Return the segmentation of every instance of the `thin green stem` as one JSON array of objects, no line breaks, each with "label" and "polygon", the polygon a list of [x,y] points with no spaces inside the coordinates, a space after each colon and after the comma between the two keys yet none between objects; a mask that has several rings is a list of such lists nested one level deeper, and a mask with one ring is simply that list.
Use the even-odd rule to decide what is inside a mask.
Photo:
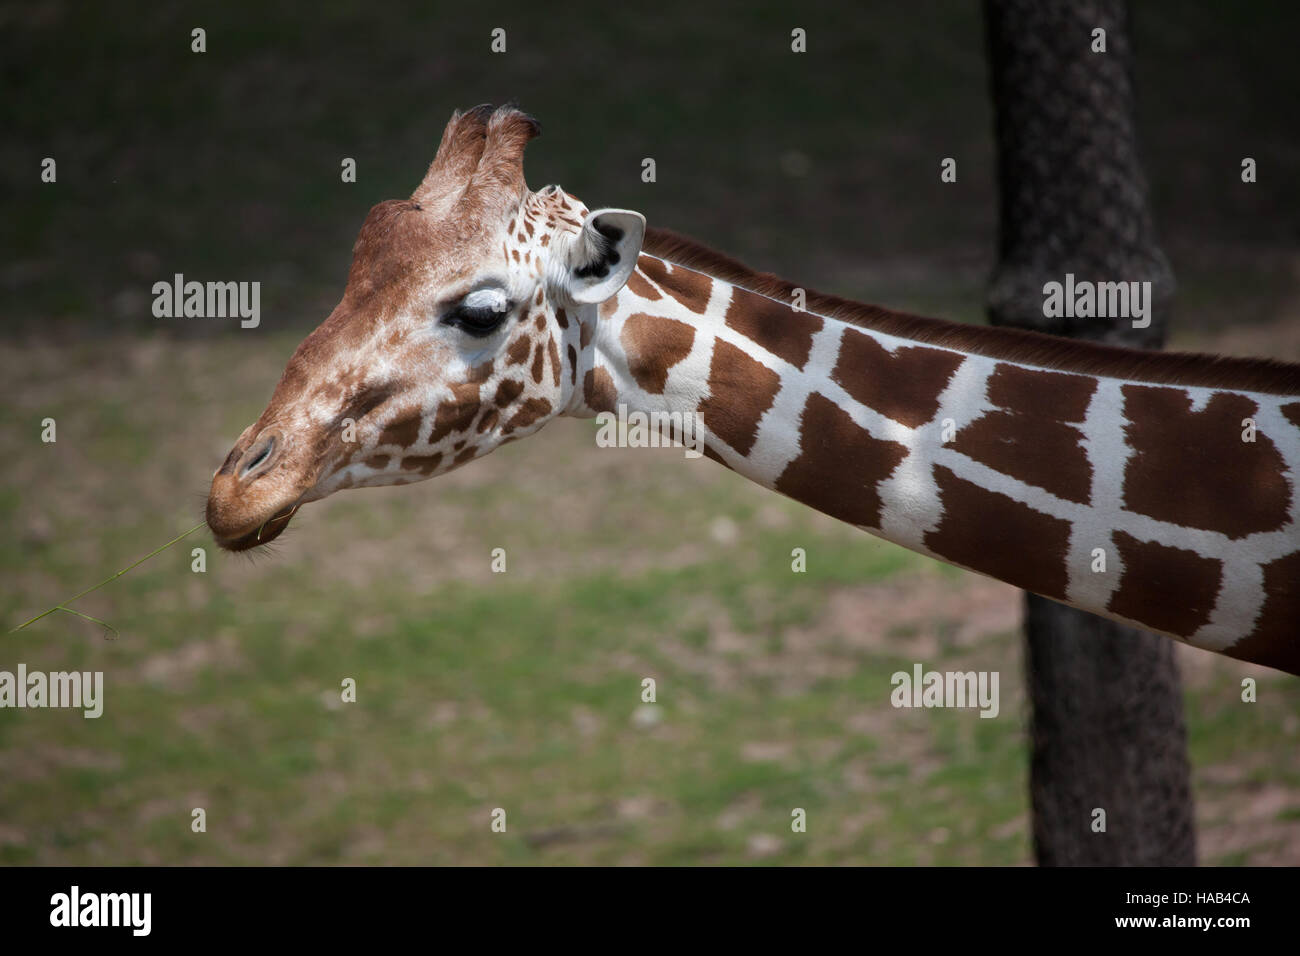
[{"label": "thin green stem", "polygon": [[117,628],[107,622],[71,608],[60,606],[58,609],[77,616],[97,624],[112,632],[115,637],[121,635]]},{"label": "thin green stem", "polygon": [[116,633],[116,629],[102,621],[73,610],[66,606],[78,599],[108,584],[171,547],[186,537],[205,526],[202,522],[119,571],[105,580],[82,591],[63,602],[54,606],[12,629],[7,633],[12,634],[23,629],[49,615],[60,610],[75,614],[101,624]]}]

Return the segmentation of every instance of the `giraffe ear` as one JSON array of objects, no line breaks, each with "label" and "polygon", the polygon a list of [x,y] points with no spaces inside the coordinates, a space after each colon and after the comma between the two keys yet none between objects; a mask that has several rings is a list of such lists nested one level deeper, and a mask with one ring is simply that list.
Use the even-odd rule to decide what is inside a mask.
[{"label": "giraffe ear", "polygon": [[577,304],[593,304],[603,302],[617,293],[627,281],[636,264],[644,236],[646,218],[638,212],[617,209],[602,209],[590,213],[567,253],[567,291],[571,299]]}]

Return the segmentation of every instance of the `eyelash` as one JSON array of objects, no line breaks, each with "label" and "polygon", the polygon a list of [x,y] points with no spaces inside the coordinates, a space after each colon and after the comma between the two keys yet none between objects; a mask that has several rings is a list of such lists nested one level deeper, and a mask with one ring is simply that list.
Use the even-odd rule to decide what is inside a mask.
[{"label": "eyelash", "polygon": [[458,306],[441,319],[444,324],[456,326],[472,336],[479,338],[485,338],[497,330],[511,311],[512,304],[507,302],[507,307],[499,311],[491,308],[468,308]]}]

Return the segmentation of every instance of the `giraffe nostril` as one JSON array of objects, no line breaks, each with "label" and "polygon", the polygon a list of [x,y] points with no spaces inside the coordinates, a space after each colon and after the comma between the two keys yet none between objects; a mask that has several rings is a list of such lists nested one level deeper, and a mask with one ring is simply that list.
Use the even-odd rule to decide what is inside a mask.
[{"label": "giraffe nostril", "polygon": [[274,451],[276,444],[274,436],[270,436],[260,441],[246,452],[238,473],[240,478],[246,478],[269,462]]}]

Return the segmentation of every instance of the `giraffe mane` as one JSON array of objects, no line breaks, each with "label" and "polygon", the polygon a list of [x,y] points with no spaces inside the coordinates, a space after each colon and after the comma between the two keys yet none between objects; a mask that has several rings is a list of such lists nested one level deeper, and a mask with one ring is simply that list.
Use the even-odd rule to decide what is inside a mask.
[{"label": "giraffe mane", "polygon": [[1216,356],[1199,353],[1139,350],[1003,327],[966,324],[914,315],[815,291],[768,273],[760,272],[696,240],[667,229],[647,227],[642,252],[725,281],[749,291],[775,299],[789,301],[797,289],[804,289],[807,311],[886,334],[928,344],[1044,368],[1087,375],[1112,377],[1148,383],[1239,390],[1287,396],[1300,395],[1300,364],[1263,359]]}]

